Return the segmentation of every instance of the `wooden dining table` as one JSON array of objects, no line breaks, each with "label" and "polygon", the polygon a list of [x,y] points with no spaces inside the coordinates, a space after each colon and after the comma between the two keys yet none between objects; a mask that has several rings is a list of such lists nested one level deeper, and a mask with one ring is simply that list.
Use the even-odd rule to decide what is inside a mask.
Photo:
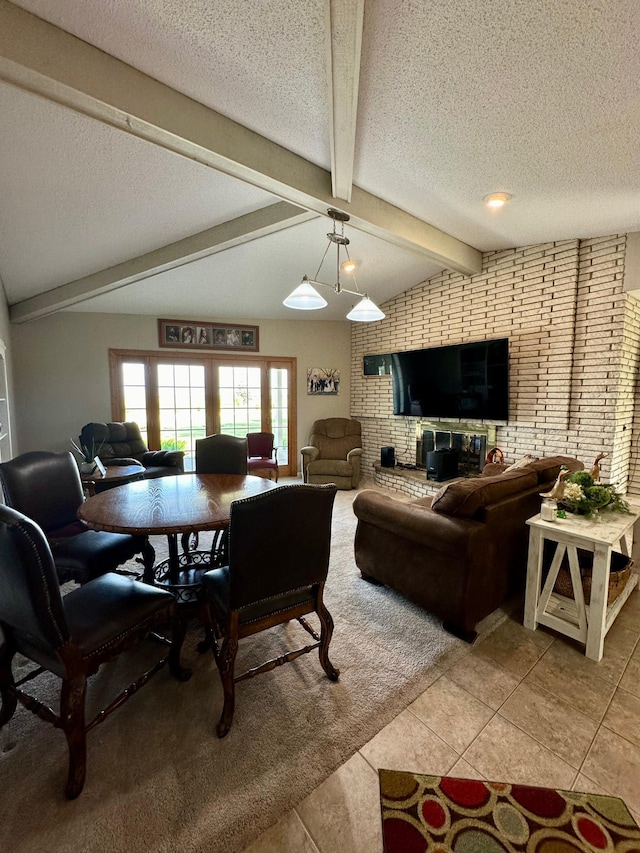
[{"label": "wooden dining table", "polygon": [[[263,493],[278,486],[266,478],[248,475],[183,473],[178,475],[132,482],[87,498],[78,511],[78,517],[91,529],[145,536],[167,535],[169,558],[169,582],[177,583],[180,570],[180,559],[178,551],[178,536],[228,528],[231,502]],[[153,570],[145,569],[144,580],[154,582]]]}]

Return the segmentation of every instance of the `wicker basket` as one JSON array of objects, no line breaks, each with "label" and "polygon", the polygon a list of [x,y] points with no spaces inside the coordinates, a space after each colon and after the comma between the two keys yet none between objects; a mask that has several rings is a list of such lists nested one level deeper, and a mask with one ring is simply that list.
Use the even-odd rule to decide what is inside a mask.
[{"label": "wicker basket", "polygon": [[[607,604],[613,603],[622,592],[629,578],[634,562],[627,556],[615,551],[611,555],[611,562]],[[585,603],[589,604],[591,592],[593,552],[577,549],[580,572]],[[569,598],[574,598],[573,589],[567,556],[565,553],[554,587],[554,592]]]}]

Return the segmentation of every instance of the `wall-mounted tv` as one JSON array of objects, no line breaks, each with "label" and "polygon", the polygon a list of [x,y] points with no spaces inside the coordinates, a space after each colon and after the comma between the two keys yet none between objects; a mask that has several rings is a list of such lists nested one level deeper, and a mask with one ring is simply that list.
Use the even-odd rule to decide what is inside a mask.
[{"label": "wall-mounted tv", "polygon": [[452,418],[467,420],[481,419],[507,421],[509,410],[508,338],[391,353],[393,400],[393,413],[444,420]]}]

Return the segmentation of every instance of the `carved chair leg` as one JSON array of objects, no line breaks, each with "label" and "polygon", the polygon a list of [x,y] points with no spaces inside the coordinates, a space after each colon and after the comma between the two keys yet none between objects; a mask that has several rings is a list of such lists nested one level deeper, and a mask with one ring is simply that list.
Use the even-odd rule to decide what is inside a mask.
[{"label": "carved chair leg", "polygon": [[143,575],[143,581],[149,584],[153,584],[154,578],[155,550],[151,544],[149,538],[146,536],[142,552],[142,561],[144,566]]},{"label": "carved chair leg", "polygon": [[224,703],[220,719],[217,725],[217,735],[221,738],[227,734],[231,726],[235,705],[235,683],[234,679],[235,661],[238,648],[238,639],[237,614],[233,614],[231,619],[231,623],[220,647],[218,655],[214,655],[218,666],[224,694]]},{"label": "carved chair leg", "polygon": [[182,666],[180,660],[181,652],[186,633],[187,624],[186,619],[179,614],[175,614],[171,620],[171,632],[172,636],[171,645],[168,658],[169,666],[172,675],[179,681],[185,681],[189,680],[192,674],[192,670]]},{"label": "carved chair leg", "polygon": [[67,799],[75,799],[82,791],[86,775],[86,742],[85,705],[87,680],[85,673],[78,673],[73,678],[63,678],[60,703],[60,724],[64,731],[67,741],[69,753],[69,767],[65,793]]},{"label": "carved chair leg", "polygon": [[319,654],[320,664],[330,680],[337,681],[339,677],[340,671],[332,665],[328,655],[329,647],[334,628],[334,623],[331,615],[320,597],[318,603],[317,613],[321,624],[321,635],[319,649]]},{"label": "carved chair leg", "polygon": [[12,718],[17,706],[17,699],[15,694],[12,689],[15,684],[12,672],[12,660],[15,654],[15,649],[11,648],[6,641],[0,650],[0,695],[2,702],[0,708],[0,729]]},{"label": "carved chair leg", "polygon": [[198,643],[197,648],[198,652],[202,654],[214,648],[214,627],[208,602],[206,599],[200,602],[198,609],[198,619],[204,629],[204,638]]}]

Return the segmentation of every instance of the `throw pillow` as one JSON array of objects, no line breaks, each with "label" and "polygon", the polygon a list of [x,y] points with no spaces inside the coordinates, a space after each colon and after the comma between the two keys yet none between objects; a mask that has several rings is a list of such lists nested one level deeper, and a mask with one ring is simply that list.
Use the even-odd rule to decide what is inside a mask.
[{"label": "throw pillow", "polygon": [[539,458],[529,455],[525,455],[524,457],[504,469],[503,473],[525,467],[529,466],[533,462],[537,462]]}]

